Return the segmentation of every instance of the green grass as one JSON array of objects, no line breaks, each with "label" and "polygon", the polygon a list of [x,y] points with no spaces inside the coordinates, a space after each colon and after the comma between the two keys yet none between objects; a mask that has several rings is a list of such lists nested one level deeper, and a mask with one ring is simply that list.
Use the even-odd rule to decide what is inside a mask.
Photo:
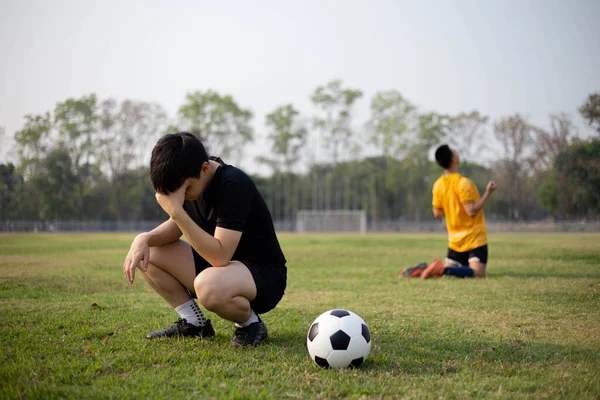
[{"label": "green grass", "polygon": [[[218,334],[215,338],[147,341],[144,334],[171,324],[178,316],[140,279],[131,287],[123,277],[121,266],[133,235],[0,235],[0,398],[299,398],[561,398],[594,399],[600,398],[600,234],[495,234],[490,236],[490,259],[487,279],[398,280],[401,268],[444,255],[447,243],[445,235],[279,235],[288,263],[288,288],[280,306],[263,317],[271,331],[269,343],[251,350],[231,347],[232,324],[210,314]],[[353,370],[322,370],[310,360],[304,338],[312,320],[330,308],[347,308],[359,314],[369,325],[373,340],[371,355],[361,368]]]}]

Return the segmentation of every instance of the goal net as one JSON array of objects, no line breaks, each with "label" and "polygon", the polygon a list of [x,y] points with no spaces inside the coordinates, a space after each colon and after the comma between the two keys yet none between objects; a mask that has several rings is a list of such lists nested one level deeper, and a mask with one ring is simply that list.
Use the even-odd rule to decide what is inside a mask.
[{"label": "goal net", "polygon": [[365,233],[367,229],[366,218],[366,214],[365,210],[298,210],[296,214],[296,232],[356,232]]}]

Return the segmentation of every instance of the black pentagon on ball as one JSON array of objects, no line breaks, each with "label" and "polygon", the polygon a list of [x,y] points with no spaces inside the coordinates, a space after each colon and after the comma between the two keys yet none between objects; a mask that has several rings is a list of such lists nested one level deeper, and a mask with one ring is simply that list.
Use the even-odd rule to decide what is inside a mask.
[{"label": "black pentagon on ball", "polygon": [[316,364],[320,366],[321,367],[325,368],[329,368],[330,366],[327,360],[317,356],[315,356],[315,360]]},{"label": "black pentagon on ball", "polygon": [[332,311],[331,311],[330,315],[337,316],[335,317],[341,318],[347,316],[351,315],[350,314],[347,310],[337,309]]},{"label": "black pentagon on ball", "polygon": [[309,341],[311,341],[312,342],[319,332],[319,328],[318,323],[314,323],[310,328],[309,330],[308,337]]},{"label": "black pentagon on ball", "polygon": [[330,336],[330,339],[333,350],[347,350],[351,339],[350,336],[343,331],[340,330]]},{"label": "black pentagon on ball", "polygon": [[371,339],[370,336],[370,332],[368,328],[365,324],[362,324],[362,329],[361,333],[362,335],[365,339],[367,343],[369,343]]},{"label": "black pentagon on ball", "polygon": [[359,357],[361,358],[354,359],[350,364],[350,367],[356,367],[360,366],[363,362],[364,361],[363,357]]}]

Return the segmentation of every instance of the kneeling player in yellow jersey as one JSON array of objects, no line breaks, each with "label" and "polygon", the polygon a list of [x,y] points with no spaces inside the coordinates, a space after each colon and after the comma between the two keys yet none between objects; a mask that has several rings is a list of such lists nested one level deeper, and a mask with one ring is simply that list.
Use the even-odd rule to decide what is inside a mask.
[{"label": "kneeling player in yellow jersey", "polygon": [[483,208],[487,200],[495,189],[496,185],[494,181],[490,181],[487,185],[485,194],[481,197],[474,183],[469,179],[460,175],[458,171],[460,160],[458,154],[447,145],[442,145],[435,152],[436,161],[445,171],[436,181],[433,186],[433,213],[436,218],[441,218],[445,216],[449,239],[449,245],[447,255],[444,263],[437,259],[420,273],[421,279],[446,275],[462,277],[485,277],[488,253],[487,240],[487,232]]}]

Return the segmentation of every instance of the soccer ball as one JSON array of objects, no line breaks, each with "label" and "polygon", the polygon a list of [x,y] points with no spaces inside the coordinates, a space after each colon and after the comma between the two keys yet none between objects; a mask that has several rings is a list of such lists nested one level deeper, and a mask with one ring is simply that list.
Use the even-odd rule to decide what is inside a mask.
[{"label": "soccer ball", "polygon": [[369,328],[359,316],[351,311],[340,309],[335,309],[325,312],[315,319],[308,330],[307,339],[307,348],[312,359],[320,366],[326,368],[336,368],[357,367],[365,361],[370,352],[371,340]]}]

